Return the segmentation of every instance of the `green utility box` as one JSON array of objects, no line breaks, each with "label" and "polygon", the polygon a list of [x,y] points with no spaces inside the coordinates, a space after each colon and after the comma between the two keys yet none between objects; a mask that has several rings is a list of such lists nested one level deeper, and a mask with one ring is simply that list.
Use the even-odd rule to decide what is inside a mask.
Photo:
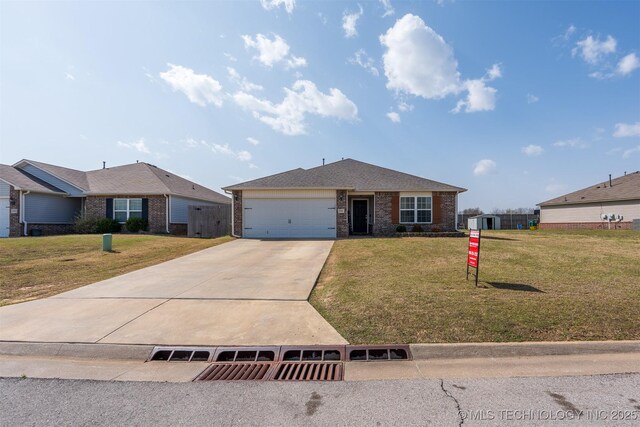
[{"label": "green utility box", "polygon": [[111,252],[112,250],[112,234],[103,234],[102,245],[102,251]]}]

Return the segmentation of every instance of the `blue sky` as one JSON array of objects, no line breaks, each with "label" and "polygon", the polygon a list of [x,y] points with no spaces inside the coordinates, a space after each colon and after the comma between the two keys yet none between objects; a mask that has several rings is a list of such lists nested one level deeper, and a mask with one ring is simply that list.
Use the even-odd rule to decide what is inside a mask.
[{"label": "blue sky", "polygon": [[330,1],[258,0],[213,2],[0,2],[0,163],[11,164],[25,158],[86,170],[140,161],[150,162],[214,189],[298,167],[307,168],[349,157],[470,189],[460,196],[460,207],[503,208],[532,207],[538,202],[640,168],[640,1],[491,2],[487,1]]}]

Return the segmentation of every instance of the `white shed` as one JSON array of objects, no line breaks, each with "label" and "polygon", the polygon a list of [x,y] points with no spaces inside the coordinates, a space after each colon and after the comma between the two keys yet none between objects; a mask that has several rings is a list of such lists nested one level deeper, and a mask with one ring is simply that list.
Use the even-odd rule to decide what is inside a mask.
[{"label": "white shed", "polygon": [[468,229],[496,230],[500,230],[500,218],[498,215],[485,214],[481,215],[475,216],[468,219]]}]

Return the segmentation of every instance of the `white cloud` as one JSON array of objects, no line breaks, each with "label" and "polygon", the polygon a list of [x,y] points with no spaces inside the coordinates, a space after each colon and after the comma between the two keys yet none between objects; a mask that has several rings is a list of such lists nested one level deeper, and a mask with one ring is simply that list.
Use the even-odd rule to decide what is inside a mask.
[{"label": "white cloud", "polygon": [[395,14],[395,11],[392,5],[390,0],[380,0],[385,12],[382,16],[383,17],[391,16]]},{"label": "white cloud", "polygon": [[498,78],[501,78],[502,76],[501,64],[493,64],[493,66],[488,70],[483,79],[485,81],[492,81]]},{"label": "white cloud", "polygon": [[460,75],[457,69],[457,62],[454,57],[453,51],[440,35],[426,25],[420,17],[411,14],[407,14],[396,22],[394,26],[387,30],[386,34],[380,36],[380,43],[388,49],[383,56],[385,74],[388,80],[386,88],[430,99],[440,99],[452,94],[458,94],[462,89],[460,83]]},{"label": "white cloud", "polygon": [[249,168],[252,169],[258,169],[258,166],[252,163],[249,163]]},{"label": "white cloud", "polygon": [[630,149],[625,150],[622,157],[626,159],[627,158],[628,158],[636,153],[640,153],[640,145]]},{"label": "white cloud", "polygon": [[587,148],[588,145],[579,138],[571,138],[573,139],[562,140],[556,141],[553,145],[553,146],[563,148],[581,148],[579,149]]},{"label": "white cloud", "polygon": [[255,146],[259,144],[261,142],[255,138],[251,137],[247,137],[246,139],[250,144]]},{"label": "white cloud", "polygon": [[280,6],[284,6],[287,13],[291,14],[295,8],[296,0],[260,0],[262,7],[266,10],[270,10],[274,8],[279,8]]},{"label": "white cloud", "polygon": [[262,85],[255,84],[249,81],[244,77],[240,76],[240,75],[235,69],[231,67],[227,67],[228,74],[230,80],[239,86],[242,91],[250,92],[255,90],[256,91],[260,91],[264,89]]},{"label": "white cloud", "polygon": [[253,57],[266,66],[271,68],[275,64],[284,61],[287,69],[303,67],[307,66],[307,62],[305,58],[301,57],[297,57],[293,55],[289,56],[290,47],[287,43],[281,36],[274,34],[273,39],[258,33],[254,38],[248,35],[241,35],[244,42],[245,48],[258,50],[258,54]]},{"label": "white cloud", "polygon": [[213,152],[219,154],[223,154],[234,158],[242,162],[247,162],[251,160],[252,156],[250,152],[243,150],[237,152],[232,149],[228,144],[218,144],[215,143],[211,144],[207,144]]},{"label": "white cloud", "polygon": [[530,104],[536,103],[539,101],[539,97],[535,95],[531,94],[527,94],[526,97],[527,103]]},{"label": "white cloud", "polygon": [[237,159],[241,161],[246,162],[250,161],[252,158],[252,157],[251,153],[245,150],[242,150],[236,153],[236,155]]},{"label": "white cloud", "polygon": [[400,101],[398,104],[398,109],[402,112],[412,111],[414,107],[414,106],[404,101]]},{"label": "white cloud", "polygon": [[177,65],[169,64],[169,70],[159,74],[162,79],[169,84],[174,91],[180,91],[185,94],[191,102],[204,107],[208,104],[213,104],[217,106],[222,106],[222,87],[218,81],[205,74],[197,74],[191,69]]},{"label": "white cloud", "polygon": [[466,112],[491,111],[495,109],[496,94],[497,90],[491,87],[486,86],[484,80],[480,79],[476,80],[468,80],[463,83],[468,92],[467,97],[463,100],[459,100],[452,112],[456,113],[460,112],[463,107]]},{"label": "white cloud", "polygon": [[631,73],[636,69],[640,68],[640,60],[635,53],[630,53],[622,58],[618,63],[616,71],[619,75],[627,75]]},{"label": "white cloud", "polygon": [[625,137],[631,137],[640,136],[640,121],[632,124],[619,123],[615,124],[615,130],[613,136],[618,138]]},{"label": "white cloud", "polygon": [[67,72],[63,73],[65,74],[65,79],[73,81],[75,80],[75,76]]},{"label": "white cloud", "polygon": [[563,36],[564,40],[567,41],[576,31],[577,29],[572,23],[566,30]]},{"label": "white cloud", "polygon": [[237,58],[234,56],[230,54],[225,52],[224,55],[229,61],[233,62],[237,62]]},{"label": "white cloud", "polygon": [[590,35],[582,40],[576,42],[576,47],[573,48],[572,53],[574,57],[579,54],[588,64],[597,64],[607,55],[616,52],[617,43],[616,39],[609,35],[606,40],[601,41],[598,37],[594,38]]},{"label": "white cloud", "polygon": [[333,117],[345,120],[353,120],[357,118],[357,106],[342,93],[339,89],[331,88],[328,95],[319,91],[313,82],[306,80],[297,80],[290,89],[285,87],[285,97],[281,103],[275,104],[267,100],[259,99],[252,95],[244,92],[237,92],[233,97],[236,103],[243,108],[252,112],[255,118],[270,126],[275,130],[287,135],[298,135],[306,133],[306,127],[305,118],[308,113],[325,117]]},{"label": "white cloud", "polygon": [[257,34],[254,40],[250,35],[243,35],[241,36],[244,42],[245,48],[253,48],[258,51],[258,55],[253,58],[257,59],[266,66],[271,67],[276,63],[285,59],[289,52],[289,46],[283,38],[275,34],[273,40],[261,34]]},{"label": "white cloud", "polygon": [[307,62],[305,58],[303,57],[297,57],[293,55],[291,55],[291,57],[287,59],[286,64],[286,68],[289,69],[293,69],[307,66]]},{"label": "white cloud", "polygon": [[381,44],[387,48],[383,56],[383,60],[388,89],[428,99],[441,99],[450,95],[457,95],[465,90],[469,93],[464,100],[460,100],[451,112],[458,112],[463,109],[467,112],[486,111],[495,109],[496,90],[484,84],[502,76],[501,64],[494,64],[481,79],[461,81],[453,51],[443,38],[431,28],[418,16],[407,14],[400,19],[380,37]]},{"label": "white cloud", "polygon": [[348,62],[352,64],[359,65],[370,73],[375,76],[379,76],[379,71],[374,65],[374,59],[367,55],[364,49],[360,49],[354,53],[354,57],[348,58]]},{"label": "white cloud", "polygon": [[474,175],[479,176],[491,174],[496,171],[496,162],[492,160],[488,159],[483,159],[478,162],[474,165],[474,169],[473,171]]},{"label": "white cloud", "polygon": [[554,182],[552,182],[545,186],[545,190],[548,194],[553,195],[559,195],[565,192],[567,187],[566,186],[566,185]]},{"label": "white cloud", "polygon": [[401,121],[400,116],[397,112],[389,112],[388,114],[387,112],[387,116],[392,122],[396,123],[398,123]]},{"label": "white cloud", "polygon": [[528,156],[538,156],[544,152],[544,149],[540,146],[531,144],[521,149],[522,153],[523,153]]},{"label": "white cloud", "polygon": [[121,141],[117,141],[117,146],[122,148],[131,149],[141,153],[150,154],[150,149],[146,146],[144,138],[141,138],[136,141],[129,143],[125,143]]},{"label": "white cloud", "polygon": [[358,19],[362,16],[363,12],[363,8],[359,5],[359,12],[350,13],[344,12],[342,22],[342,26],[345,33],[345,37],[350,38],[357,36],[357,27],[356,29]]}]

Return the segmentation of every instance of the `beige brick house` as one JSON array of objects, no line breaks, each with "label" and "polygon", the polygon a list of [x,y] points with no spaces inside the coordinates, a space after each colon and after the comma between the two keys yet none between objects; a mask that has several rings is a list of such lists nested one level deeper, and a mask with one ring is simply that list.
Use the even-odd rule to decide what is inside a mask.
[{"label": "beige brick house", "polygon": [[230,198],[150,164],[136,163],[86,172],[30,160],[22,160],[12,166],[0,164],[0,237],[13,237],[34,234],[62,234],[72,232],[74,219],[80,213],[94,216],[112,218],[124,223],[129,217],[141,217],[147,219],[149,232],[157,233],[186,234],[188,207],[192,205],[230,205]]},{"label": "beige brick house", "polygon": [[299,168],[282,173],[226,187],[225,191],[232,195],[233,234],[238,237],[257,238],[343,238],[352,235],[389,235],[395,233],[398,225],[403,225],[410,231],[416,225],[426,231],[454,231],[456,227],[457,197],[465,189],[351,159],[345,159],[307,170]]}]

